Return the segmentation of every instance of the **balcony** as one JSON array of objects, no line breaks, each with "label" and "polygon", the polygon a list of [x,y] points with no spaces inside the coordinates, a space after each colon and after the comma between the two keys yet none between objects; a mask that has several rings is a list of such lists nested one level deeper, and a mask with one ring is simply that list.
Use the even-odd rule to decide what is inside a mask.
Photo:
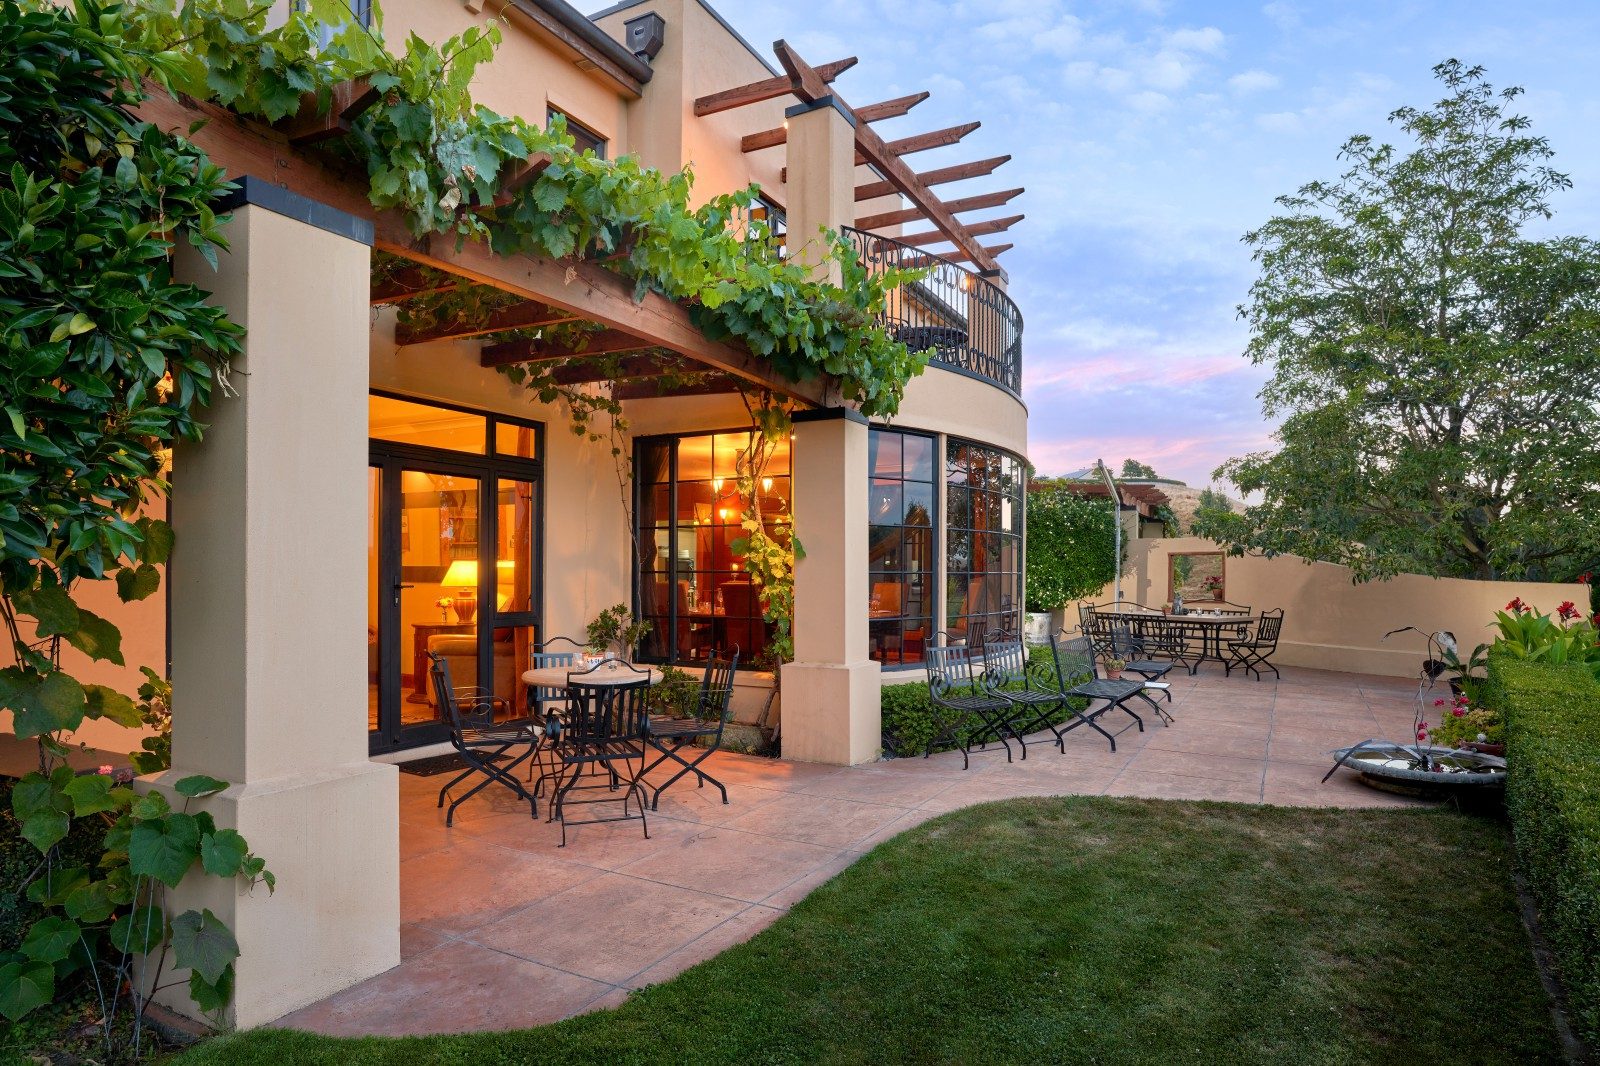
[{"label": "balcony", "polygon": [[1020,400],[1022,317],[1016,305],[1002,289],[980,275],[912,245],[846,226],[843,230],[869,273],[880,273],[892,268],[929,269],[927,276],[892,293],[881,320],[892,335],[913,350],[932,349],[931,364],[990,382]]}]

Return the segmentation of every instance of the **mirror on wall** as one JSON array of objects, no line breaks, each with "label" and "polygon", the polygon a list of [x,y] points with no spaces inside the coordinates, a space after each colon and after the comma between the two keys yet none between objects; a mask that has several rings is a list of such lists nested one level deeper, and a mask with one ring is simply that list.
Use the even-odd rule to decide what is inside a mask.
[{"label": "mirror on wall", "polygon": [[1206,601],[1221,601],[1226,599],[1225,556],[1220,552],[1172,554],[1169,558],[1169,585],[1168,602],[1172,601],[1174,594],[1180,595],[1185,603],[1200,603]]}]

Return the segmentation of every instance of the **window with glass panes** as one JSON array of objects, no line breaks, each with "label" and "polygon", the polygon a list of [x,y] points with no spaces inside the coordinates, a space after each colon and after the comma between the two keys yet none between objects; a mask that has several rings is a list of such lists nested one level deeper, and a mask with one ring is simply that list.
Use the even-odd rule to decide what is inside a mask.
[{"label": "window with glass panes", "polygon": [[[762,616],[759,586],[753,585],[733,544],[743,535],[744,502],[738,491],[739,466],[753,439],[748,431],[640,439],[635,449],[638,528],[637,600],[640,615],[653,624],[639,652],[646,661],[690,663],[705,661],[713,651],[739,649],[741,666],[752,665],[768,643],[768,627]],[[769,536],[786,538],[789,530],[776,517],[787,512],[790,499],[790,443],[784,439],[771,452],[761,486],[762,511]]]},{"label": "window with glass panes", "polygon": [[935,439],[924,435],[874,428],[869,431],[868,517],[869,521],[869,644],[871,657],[887,666],[920,664],[932,631],[934,573],[935,485]]},{"label": "window with glass panes", "polygon": [[946,628],[950,641],[967,640],[970,646],[979,647],[1002,634],[1020,634],[1022,599],[1022,541],[1024,518],[1025,466],[1011,453],[951,438],[946,447]]}]

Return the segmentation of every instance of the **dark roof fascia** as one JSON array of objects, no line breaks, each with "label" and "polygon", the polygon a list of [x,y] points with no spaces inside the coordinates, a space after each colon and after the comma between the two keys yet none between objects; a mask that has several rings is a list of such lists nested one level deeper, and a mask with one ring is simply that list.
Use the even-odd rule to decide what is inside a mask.
[{"label": "dark roof fascia", "polygon": [[564,0],[512,0],[514,7],[594,64],[597,70],[609,77],[635,98],[642,95],[644,84],[651,80],[653,73],[650,64],[629,52],[625,47]]}]

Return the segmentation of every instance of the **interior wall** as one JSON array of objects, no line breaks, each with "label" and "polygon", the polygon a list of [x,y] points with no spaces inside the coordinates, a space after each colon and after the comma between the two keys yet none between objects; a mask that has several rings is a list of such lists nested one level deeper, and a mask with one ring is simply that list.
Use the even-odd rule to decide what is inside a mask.
[{"label": "interior wall", "polygon": [[[1409,624],[1427,631],[1453,631],[1464,652],[1493,639],[1494,614],[1517,597],[1536,609],[1552,614],[1563,600],[1586,603],[1587,588],[1574,584],[1475,580],[1402,575],[1390,580],[1353,584],[1349,568],[1285,555],[1272,558],[1250,556],[1225,558],[1226,600],[1260,610],[1283,608],[1284,622],[1276,662],[1283,665],[1394,676],[1415,676],[1422,657],[1420,637],[1409,633],[1382,644],[1383,633]],[[1169,601],[1169,565],[1172,554],[1218,551],[1216,543],[1197,537],[1141,539],[1128,543],[1128,565],[1123,577],[1123,598],[1159,608]],[[1109,584],[1094,602],[1108,602],[1113,596]],[[1076,612],[1068,605],[1068,625],[1076,628]]]}]

